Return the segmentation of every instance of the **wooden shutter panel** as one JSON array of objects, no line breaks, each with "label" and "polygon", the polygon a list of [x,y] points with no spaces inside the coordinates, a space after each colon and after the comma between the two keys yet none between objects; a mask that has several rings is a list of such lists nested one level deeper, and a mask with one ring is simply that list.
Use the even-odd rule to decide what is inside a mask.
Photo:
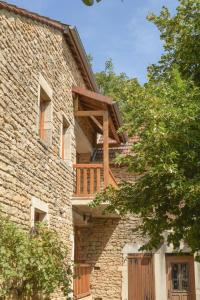
[{"label": "wooden shutter panel", "polygon": [[45,138],[44,121],[45,123],[45,103],[46,102],[42,101],[40,103],[40,114],[39,129],[39,134],[41,139],[44,140]]}]

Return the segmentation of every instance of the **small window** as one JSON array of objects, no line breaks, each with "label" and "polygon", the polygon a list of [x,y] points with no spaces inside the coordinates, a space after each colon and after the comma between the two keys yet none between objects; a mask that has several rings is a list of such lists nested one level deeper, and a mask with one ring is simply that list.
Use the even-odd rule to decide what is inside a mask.
[{"label": "small window", "polygon": [[62,125],[61,136],[61,157],[62,159],[70,164],[71,162],[71,135],[69,123],[67,121],[65,117],[63,117]]},{"label": "small window", "polygon": [[35,197],[32,198],[31,211],[31,227],[34,227],[36,223],[41,222],[46,222],[48,225],[49,221],[48,208],[48,204]]},{"label": "small window", "polygon": [[46,220],[46,214],[47,216],[46,212],[44,212],[38,209],[35,209],[34,214],[34,224],[40,222],[45,222]]},{"label": "small window", "polygon": [[45,92],[41,86],[40,89],[40,94],[39,113],[39,134],[40,138],[45,144],[50,145],[51,144],[52,126],[52,119],[51,114],[52,116],[51,105],[51,101],[49,97]]}]

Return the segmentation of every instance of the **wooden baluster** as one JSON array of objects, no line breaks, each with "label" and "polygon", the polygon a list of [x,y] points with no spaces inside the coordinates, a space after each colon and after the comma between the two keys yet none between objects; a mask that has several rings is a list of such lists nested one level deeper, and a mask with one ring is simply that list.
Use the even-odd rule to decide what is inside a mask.
[{"label": "wooden baluster", "polygon": [[80,267],[77,267],[77,277],[78,275],[77,280],[77,295],[81,294],[80,293]]},{"label": "wooden baluster", "polygon": [[85,282],[86,284],[85,279],[85,268],[84,266],[82,270],[83,271],[82,275],[83,273],[82,282],[82,289],[83,295],[86,291],[86,287]]},{"label": "wooden baluster", "polygon": [[97,188],[96,192],[99,192],[101,188],[101,170],[99,167],[97,170],[96,178],[97,176],[96,182],[97,180],[96,185],[96,190]]},{"label": "wooden baluster", "polygon": [[[76,279],[74,277],[73,282],[73,290],[75,296],[76,294]],[[75,271],[75,266],[74,269],[74,276],[76,274]]]},{"label": "wooden baluster", "polygon": [[[75,195],[78,197],[83,196],[94,195],[95,193],[100,191],[102,187],[102,171],[104,171],[103,166],[102,164],[78,164],[74,166],[76,169],[76,182]],[[113,174],[109,173],[109,183],[114,184]]]},{"label": "wooden baluster", "polygon": [[82,278],[82,293],[84,294],[86,291],[86,286],[85,283],[86,285],[85,278],[86,280],[85,275],[86,275],[85,272],[85,267],[83,267],[82,270],[82,275],[83,273]]},{"label": "wooden baluster", "polygon": [[92,194],[94,194],[94,170],[92,167],[90,170],[90,189],[89,193]]},{"label": "wooden baluster", "polygon": [[82,268],[80,265],[79,274],[79,279],[80,277],[79,282],[79,295],[83,294],[82,293]]},{"label": "wooden baluster", "polygon": [[[76,277],[76,295],[78,295],[79,291],[79,279],[80,278]],[[76,276],[80,275],[79,274],[78,271],[78,267],[76,267]]]},{"label": "wooden baluster", "polygon": [[[74,295],[76,296],[77,294],[77,279],[75,278],[73,282]],[[76,276],[77,273],[76,268],[75,266],[74,268],[74,275]]]},{"label": "wooden baluster", "polygon": [[88,194],[88,180],[87,171],[89,171],[85,168],[83,171],[83,193],[84,195]]},{"label": "wooden baluster", "polygon": [[77,167],[76,174],[76,180],[77,178],[76,186],[76,192],[77,196],[80,196],[81,192],[81,170],[78,168]]},{"label": "wooden baluster", "polygon": [[88,277],[87,274],[88,276],[87,269],[88,269],[86,266],[85,271],[85,293],[89,292],[88,291]]},{"label": "wooden baluster", "polygon": [[82,268],[80,265],[79,270],[79,295],[83,294],[82,293]]}]

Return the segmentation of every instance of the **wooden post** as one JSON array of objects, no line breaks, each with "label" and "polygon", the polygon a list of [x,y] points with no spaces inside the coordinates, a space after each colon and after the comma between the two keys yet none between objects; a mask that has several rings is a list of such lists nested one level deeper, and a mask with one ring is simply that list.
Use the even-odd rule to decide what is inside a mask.
[{"label": "wooden post", "polygon": [[79,99],[77,95],[75,95],[74,98],[74,112],[76,113],[79,109]]},{"label": "wooden post", "polygon": [[109,183],[109,120],[108,111],[105,111],[103,115],[103,156],[104,174],[104,185],[105,189],[108,185]]}]

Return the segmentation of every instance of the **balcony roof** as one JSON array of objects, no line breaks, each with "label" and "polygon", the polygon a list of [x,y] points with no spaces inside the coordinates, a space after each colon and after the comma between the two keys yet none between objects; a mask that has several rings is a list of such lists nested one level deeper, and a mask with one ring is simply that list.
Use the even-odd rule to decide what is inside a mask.
[{"label": "balcony roof", "polygon": [[[112,97],[105,96],[99,93],[94,92],[84,88],[83,87],[73,86],[72,90],[74,94],[79,96],[81,110],[91,111],[96,110],[104,110],[109,112],[110,120],[109,125],[109,134],[110,138],[115,139],[116,135],[117,135],[120,142],[121,143],[125,143],[127,140],[126,134],[118,133],[118,129],[122,126],[122,121],[120,113],[118,107],[117,103],[113,101]],[[96,117],[97,120],[96,124],[94,121],[94,125],[96,128],[97,132],[102,133],[101,127],[102,125],[103,126],[101,117]],[[97,127],[97,122],[101,125]],[[113,129],[115,132],[115,134],[113,134]]]}]

